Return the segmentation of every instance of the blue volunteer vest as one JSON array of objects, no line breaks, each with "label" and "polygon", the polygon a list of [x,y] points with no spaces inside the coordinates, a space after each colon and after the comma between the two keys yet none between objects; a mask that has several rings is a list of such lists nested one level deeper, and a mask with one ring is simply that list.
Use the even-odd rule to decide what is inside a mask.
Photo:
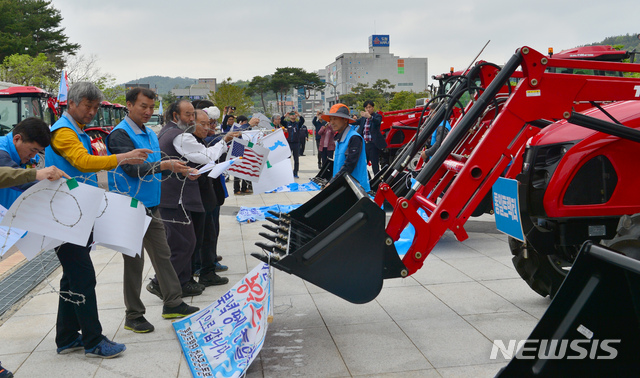
[{"label": "blue volunteer vest", "polygon": [[346,154],[348,147],[349,140],[354,136],[359,137],[363,143],[362,149],[356,166],[351,175],[351,176],[358,181],[365,191],[370,192],[370,187],[368,179],[366,153],[365,155],[364,141],[361,135],[357,133],[356,129],[349,125],[345,132],[347,135],[339,141],[336,141],[336,146],[334,156],[333,175],[335,176],[340,170],[346,159]]},{"label": "blue volunteer vest", "polygon": [[[132,177],[125,173],[119,165],[115,170],[115,174],[110,172],[108,176],[109,190],[115,192],[124,193],[140,201],[148,208],[156,206],[160,203],[161,185],[161,173],[154,174],[153,177],[148,176],[142,179],[136,177]],[[146,127],[144,131],[139,129],[140,133],[136,133],[126,120],[122,120],[113,130],[122,129],[128,134],[136,149],[145,148],[154,151],[148,157],[145,162],[150,163],[155,163],[161,161],[161,154],[157,136],[150,128]]]},{"label": "blue volunteer vest", "polygon": [[[77,179],[79,182],[98,187],[96,172],[82,172],[69,163],[66,159],[56,153],[50,144],[45,151],[45,166],[47,167],[55,165],[58,168],[62,170],[70,176]],[[68,118],[66,112],[51,128],[52,135],[57,130],[65,127],[74,131],[85,148],[90,155],[93,155],[92,150],[90,137],[78,127],[76,127],[75,122]]]},{"label": "blue volunteer vest", "polygon": [[[35,166],[39,160],[39,156],[37,155],[27,163],[23,165],[13,142],[13,133],[9,132],[7,135],[0,137],[0,150],[6,151],[9,155],[12,161],[17,164],[21,168],[26,168],[31,165]],[[21,189],[7,188],[0,189],[0,204],[8,209],[22,193]]]}]

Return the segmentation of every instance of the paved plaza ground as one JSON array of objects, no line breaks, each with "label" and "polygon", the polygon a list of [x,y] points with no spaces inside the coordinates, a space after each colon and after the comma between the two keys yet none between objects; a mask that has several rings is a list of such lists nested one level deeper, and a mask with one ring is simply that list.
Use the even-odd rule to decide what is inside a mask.
[{"label": "paved plaza ground", "polygon": [[[409,278],[387,280],[381,293],[374,301],[361,305],[351,304],[294,276],[276,270],[274,280],[274,321],[270,324],[264,347],[250,368],[247,377],[492,377],[508,362],[499,354],[496,360],[489,359],[494,340],[526,339],[550,303],[532,291],[514,270],[506,236],[495,230],[492,217],[484,216],[469,223],[469,240],[460,243],[448,232],[427,259],[422,269]],[[142,298],[147,307],[147,318],[156,328],[150,334],[136,334],[123,328],[125,315],[122,290],[123,260],[120,253],[100,247],[91,254],[97,274],[97,293],[100,316],[106,337],[127,345],[127,352],[112,360],[88,359],[81,352],[57,356],[54,342],[58,284],[61,276],[61,267],[54,271],[42,284],[2,317],[0,329],[0,362],[18,377],[191,377],[190,371],[170,322],[161,318],[162,302],[143,288]],[[249,255],[260,250],[253,243],[264,240],[257,233],[263,230],[261,223],[239,224],[234,217],[240,206],[259,206],[303,203],[319,192],[300,192],[230,196],[222,207],[221,232],[218,249],[230,270],[222,274],[230,279],[229,285],[207,288],[201,296],[186,298],[188,303],[203,307],[213,302],[260,262]],[[309,142],[306,155],[301,157],[300,183],[308,182],[317,172],[317,162]],[[153,270],[147,257],[145,269],[147,277],[153,277]]]}]

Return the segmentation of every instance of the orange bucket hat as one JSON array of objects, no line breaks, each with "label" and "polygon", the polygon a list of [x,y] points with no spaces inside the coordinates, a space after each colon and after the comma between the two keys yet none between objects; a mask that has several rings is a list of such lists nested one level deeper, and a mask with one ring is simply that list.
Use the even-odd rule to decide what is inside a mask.
[{"label": "orange bucket hat", "polygon": [[349,123],[353,123],[356,121],[351,118],[349,108],[345,104],[340,103],[333,105],[330,109],[329,113],[321,115],[321,118],[329,123],[331,116],[344,118],[349,120]]}]

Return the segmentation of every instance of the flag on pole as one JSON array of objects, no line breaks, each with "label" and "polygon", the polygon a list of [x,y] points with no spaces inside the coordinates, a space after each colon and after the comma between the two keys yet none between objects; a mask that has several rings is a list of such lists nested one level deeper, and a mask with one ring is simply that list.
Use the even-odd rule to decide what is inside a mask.
[{"label": "flag on pole", "polygon": [[61,76],[60,84],[58,92],[58,98],[57,96],[58,103],[62,102],[67,101],[67,96],[69,87],[68,82],[66,71],[63,70]]},{"label": "flag on pole", "polygon": [[285,159],[289,158],[291,154],[291,150],[289,145],[284,134],[284,132],[280,127],[276,131],[265,136],[258,141],[258,143],[269,150],[269,164],[274,165]]},{"label": "flag on pole", "polygon": [[238,138],[234,138],[232,143],[230,152],[227,155],[227,160],[242,157],[236,163],[230,166],[227,170],[232,176],[252,181],[257,181],[259,178],[268,156],[269,150],[259,145],[257,145],[249,141]]}]

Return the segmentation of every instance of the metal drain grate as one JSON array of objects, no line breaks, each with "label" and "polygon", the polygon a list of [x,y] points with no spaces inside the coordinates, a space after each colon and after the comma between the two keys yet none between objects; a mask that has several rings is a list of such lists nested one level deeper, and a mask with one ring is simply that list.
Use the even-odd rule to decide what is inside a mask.
[{"label": "metal drain grate", "polygon": [[41,253],[18,269],[0,282],[0,315],[4,314],[14,304],[20,300],[39,284],[60,265],[58,258],[53,249]]}]

